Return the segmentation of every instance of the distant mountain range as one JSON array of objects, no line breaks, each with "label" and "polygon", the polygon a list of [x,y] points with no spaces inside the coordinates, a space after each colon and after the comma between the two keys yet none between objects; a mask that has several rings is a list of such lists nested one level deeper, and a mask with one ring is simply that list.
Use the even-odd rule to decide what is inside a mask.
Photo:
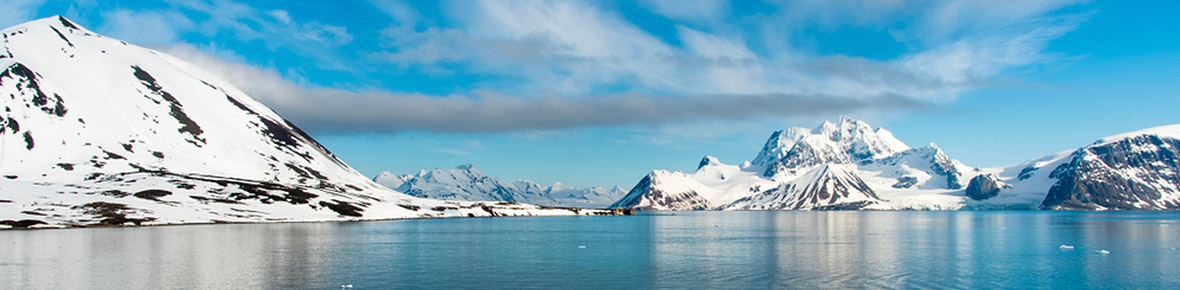
[{"label": "distant mountain range", "polygon": [[166,54],[96,34],[64,18],[50,17],[3,29],[0,50],[0,97],[4,111],[0,112],[0,223],[14,228],[39,225],[72,226],[228,222],[343,220],[454,216],[586,214],[607,212],[543,208],[521,204],[442,201],[406,195],[378,185],[354,170],[290,122],[219,78]]},{"label": "distant mountain range", "polygon": [[445,200],[494,201],[518,202],[552,206],[595,208],[605,208],[627,193],[621,187],[609,189],[600,187],[578,188],[558,183],[543,187],[533,181],[521,180],[510,182],[497,178],[487,176],[469,163],[450,169],[436,169],[429,171],[423,170],[416,174],[396,175],[387,171],[381,173],[373,179],[377,183],[404,193],[419,197]]},{"label": "distant mountain range", "polygon": [[62,17],[49,17],[0,30],[0,158],[0,225],[13,227],[340,220],[470,216],[614,214],[620,211],[553,208],[526,204],[659,210],[953,209],[1180,209],[1180,125],[1153,128],[1104,138],[1092,144],[1006,167],[977,169],[954,160],[933,144],[911,149],[884,130],[847,118],[812,129],[796,128],[775,132],[752,161],[732,166],[707,155],[693,173],[652,171],[625,195],[621,189],[574,188],[558,184],[543,187],[531,181],[510,182],[486,176],[470,165],[398,176],[384,173],[373,181],[355,171],[296,126],[219,78],[169,55],[96,34]]},{"label": "distant mountain range", "polygon": [[807,209],[950,210],[973,209],[1128,210],[1155,210],[1180,209],[1180,125],[1157,127],[1103,138],[1092,144],[1010,166],[994,168],[974,168],[951,158],[933,143],[917,148],[909,148],[885,129],[872,127],[864,122],[845,117],[834,123],[826,122],[813,129],[792,128],[774,133],[752,161],[730,166],[710,156],[704,157],[696,171],[690,173],[654,170],[611,207],[647,210],[802,210]]}]

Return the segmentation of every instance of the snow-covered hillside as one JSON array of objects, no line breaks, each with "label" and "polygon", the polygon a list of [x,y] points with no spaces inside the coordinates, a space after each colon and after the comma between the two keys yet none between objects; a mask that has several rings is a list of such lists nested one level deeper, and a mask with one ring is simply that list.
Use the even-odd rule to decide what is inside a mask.
[{"label": "snow-covered hillside", "polygon": [[355,171],[290,122],[219,78],[170,56],[93,33],[62,17],[49,17],[1,30],[3,44],[0,50],[0,93],[4,109],[0,116],[0,219],[23,224],[42,222],[57,225],[286,221],[396,218],[434,216],[482,216],[502,214],[572,214],[567,210],[543,210],[535,206],[493,203],[459,203],[413,197],[386,189]]},{"label": "snow-covered hillside", "polygon": [[753,160],[736,166],[723,163],[707,155],[696,171],[691,173],[657,170],[646,176],[623,198],[611,207],[647,210],[692,210],[709,209],[732,210],[839,209],[910,209],[933,210],[986,209],[1180,209],[1180,175],[1177,166],[1180,160],[1180,125],[1161,127],[1111,136],[1076,150],[1060,152],[1012,166],[996,168],[973,168],[951,158],[934,143],[913,149],[893,137],[889,131],[845,117],[834,123],[826,122],[814,129],[792,128],[774,133]]},{"label": "snow-covered hillside", "polygon": [[429,171],[423,170],[416,174],[396,175],[387,171],[379,174],[374,181],[387,187],[418,197],[448,200],[481,201],[498,201],[517,202],[553,206],[592,208],[604,208],[625,194],[622,188],[616,187],[612,189],[598,187],[578,188],[558,183],[545,187],[528,180],[522,180],[511,182],[488,176],[469,163],[450,169],[436,169]]}]

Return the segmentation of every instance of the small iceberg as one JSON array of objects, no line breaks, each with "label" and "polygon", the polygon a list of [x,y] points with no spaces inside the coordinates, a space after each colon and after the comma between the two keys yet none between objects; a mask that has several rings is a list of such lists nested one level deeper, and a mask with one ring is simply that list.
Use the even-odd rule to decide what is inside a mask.
[{"label": "small iceberg", "polygon": [[1075,246],[1071,245],[1067,245],[1063,244],[1059,246],[1059,249],[1066,250],[1071,250],[1075,248]]},{"label": "small iceberg", "polygon": [[579,245],[578,248],[580,249],[584,249],[588,247],[584,245],[583,245]]},{"label": "small iceberg", "polygon": [[1101,250],[1098,250],[1094,252],[1101,255],[1107,255],[1111,253],[1107,250],[1103,250],[1105,249]]}]

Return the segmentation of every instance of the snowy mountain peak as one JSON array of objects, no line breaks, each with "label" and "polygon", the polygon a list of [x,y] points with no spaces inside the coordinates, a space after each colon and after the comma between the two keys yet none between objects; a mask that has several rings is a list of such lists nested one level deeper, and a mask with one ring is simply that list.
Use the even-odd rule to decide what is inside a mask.
[{"label": "snowy mountain peak", "polygon": [[707,155],[702,158],[702,159],[699,163],[697,168],[698,170],[703,167],[708,166],[717,165],[721,164],[720,160],[715,157]]},{"label": "snowy mountain peak", "polygon": [[605,207],[625,193],[620,190],[613,191],[602,187],[578,188],[557,182],[545,188],[530,180],[508,181],[486,175],[471,164],[463,164],[450,169],[421,170],[417,175],[398,175],[383,173],[374,178],[376,182],[387,187],[415,196],[448,200],[481,201],[502,201],[538,204],[553,206],[584,207]]},{"label": "snowy mountain peak", "polygon": [[[524,213],[542,209],[535,207],[521,211],[494,204],[480,205],[415,198],[384,188],[349,167],[302,130],[219,77],[166,54],[93,33],[57,15],[0,30],[0,97],[0,168],[4,202],[0,202],[0,221],[30,219],[56,225],[116,225],[150,223],[185,223],[291,221],[397,218],[432,216],[485,216],[499,214],[498,209]],[[447,210],[429,210],[447,205]]]},{"label": "snowy mountain peak", "polygon": [[828,163],[850,163],[861,160],[868,160],[887,157],[910,148],[894,137],[891,132],[882,128],[875,129],[865,122],[843,116],[837,123],[825,122],[813,129],[791,128],[773,133],[751,164],[766,167],[765,175],[769,177],[784,172],[793,172],[802,167]]},{"label": "snowy mountain peak", "polygon": [[97,35],[91,31],[59,15],[55,15],[53,16],[47,17],[31,21],[11,27],[4,30],[19,31],[26,31],[29,29],[42,29],[46,27],[63,32],[68,29],[85,34]]}]

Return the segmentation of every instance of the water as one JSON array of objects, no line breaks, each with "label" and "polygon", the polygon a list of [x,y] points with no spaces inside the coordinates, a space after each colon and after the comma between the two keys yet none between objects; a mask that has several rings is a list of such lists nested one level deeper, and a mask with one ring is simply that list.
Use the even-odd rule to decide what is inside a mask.
[{"label": "water", "polygon": [[356,289],[454,288],[564,289],[869,288],[938,289],[1039,288],[1180,289],[1180,212],[1081,213],[1077,212],[681,212],[674,215],[646,216],[440,219],[350,223],[257,224],[20,231],[0,231],[0,289],[339,289],[349,283]]}]

